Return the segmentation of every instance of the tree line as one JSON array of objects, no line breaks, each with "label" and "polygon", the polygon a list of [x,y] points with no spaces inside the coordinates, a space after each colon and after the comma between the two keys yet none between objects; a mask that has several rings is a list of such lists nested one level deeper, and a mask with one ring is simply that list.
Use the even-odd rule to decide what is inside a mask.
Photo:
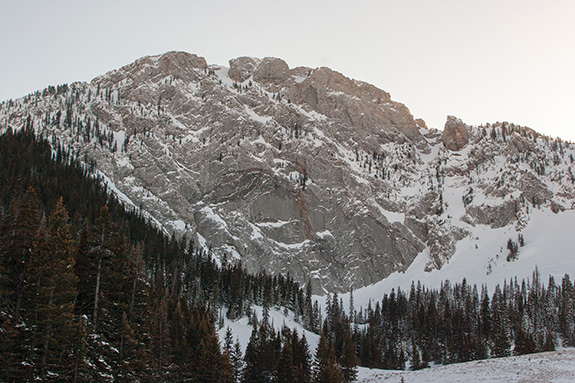
[{"label": "tree line", "polygon": [[445,364],[555,350],[559,346],[573,346],[575,337],[575,287],[569,275],[565,275],[559,285],[551,275],[546,285],[540,280],[540,274],[536,269],[531,279],[519,282],[516,278],[495,287],[493,293],[489,294],[486,287],[470,286],[464,279],[461,283],[453,285],[448,281],[443,282],[439,289],[427,289],[419,283],[413,283],[409,292],[398,290],[385,295],[381,301],[371,302],[365,310],[353,311],[351,318],[343,317],[344,325],[347,321],[353,329],[353,336],[360,366],[388,369],[421,369],[433,364]]}]

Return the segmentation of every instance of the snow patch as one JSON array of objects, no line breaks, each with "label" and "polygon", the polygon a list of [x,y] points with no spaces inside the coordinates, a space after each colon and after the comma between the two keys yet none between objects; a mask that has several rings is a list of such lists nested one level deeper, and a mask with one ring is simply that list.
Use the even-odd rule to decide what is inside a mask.
[{"label": "snow patch", "polygon": [[270,222],[263,222],[255,223],[258,227],[263,228],[280,228],[293,222],[295,221],[293,220],[287,221],[279,220],[278,221]]},{"label": "snow patch", "polygon": [[332,233],[328,230],[327,230],[320,232],[316,232],[316,236],[322,239],[331,238],[329,237],[333,238],[333,237]]},{"label": "snow patch", "polygon": [[[270,323],[276,331],[281,330],[283,326],[287,326],[288,328],[297,330],[299,335],[305,335],[307,341],[312,355],[313,355],[319,341],[319,335],[315,334],[304,329],[302,325],[297,321],[293,312],[286,309],[281,312],[274,308],[269,309],[269,317]],[[243,317],[234,321],[227,319],[226,315],[227,309],[223,307],[220,311],[220,315],[224,320],[224,325],[218,330],[218,334],[222,343],[225,337],[226,330],[229,327],[234,335],[234,340],[238,339],[244,353],[250,338],[253,326],[248,323],[248,317]],[[252,309],[255,313],[260,323],[263,316],[263,307],[259,306],[252,306]]]}]

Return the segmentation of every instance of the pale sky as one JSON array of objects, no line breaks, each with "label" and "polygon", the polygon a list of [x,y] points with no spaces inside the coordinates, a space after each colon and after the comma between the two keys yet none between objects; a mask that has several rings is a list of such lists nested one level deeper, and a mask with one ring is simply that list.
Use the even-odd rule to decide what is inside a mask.
[{"label": "pale sky", "polygon": [[530,127],[547,135],[575,141],[575,0],[345,0],[295,0],[282,2],[271,0],[174,1],[124,0],[75,1],[53,0],[0,0],[0,100],[20,97],[50,85],[86,81],[144,56],[179,50],[201,55],[211,64],[228,65],[228,60],[239,56],[280,57],[290,66],[329,67],[349,77],[368,82],[390,93],[393,99],[405,104],[416,118],[423,118],[429,126],[442,129],[447,115],[455,115],[470,124],[507,121]]}]

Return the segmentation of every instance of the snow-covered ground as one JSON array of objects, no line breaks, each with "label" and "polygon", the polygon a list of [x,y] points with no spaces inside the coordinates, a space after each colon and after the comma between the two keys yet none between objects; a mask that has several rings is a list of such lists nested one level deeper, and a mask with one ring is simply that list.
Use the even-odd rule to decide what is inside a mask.
[{"label": "snow-covered ground", "polygon": [[[514,225],[496,229],[481,225],[469,228],[473,233],[458,243],[456,253],[442,269],[425,272],[424,268],[429,259],[428,253],[424,251],[416,258],[411,266],[403,273],[395,273],[375,284],[354,291],[355,308],[366,307],[369,300],[381,300],[383,295],[398,287],[408,292],[412,281],[420,281],[427,288],[439,288],[442,281],[448,280],[452,283],[461,283],[464,276],[469,284],[487,285],[491,293],[495,286],[516,277],[520,281],[531,277],[536,267],[539,271],[542,283],[546,284],[551,274],[559,284],[565,273],[575,277],[575,246],[572,245],[575,225],[575,210],[569,210],[555,214],[548,209],[531,211],[528,225],[521,231],[525,240],[525,246],[519,248],[518,259],[511,262],[506,261],[508,239],[518,240]],[[342,294],[343,301],[347,303],[349,294]],[[316,297],[321,303],[324,297]]]},{"label": "snow-covered ground", "polygon": [[[562,349],[560,351],[485,360],[441,366],[435,366],[417,371],[399,371],[372,369],[360,367],[358,375],[357,383],[384,383],[388,382],[397,383],[403,382],[408,383],[540,383],[575,383],[575,349]],[[270,313],[270,321],[275,329],[279,330],[284,325],[296,329],[300,335],[304,333],[309,344],[311,355],[315,352],[319,336],[304,330],[299,323],[295,322],[291,312],[286,316],[281,312],[271,308]],[[224,325],[218,332],[222,343],[228,325],[233,330],[234,340],[238,339],[244,353],[253,327],[248,324],[248,319],[245,317],[235,321],[224,320]],[[253,306],[258,316],[261,321],[263,311],[261,307]]]},{"label": "snow-covered ground", "polygon": [[439,366],[417,371],[394,371],[360,368],[357,383],[380,383],[389,382],[398,383],[402,382],[402,378],[405,383],[527,383],[575,383],[575,349],[566,349],[560,351],[470,362],[443,366]]},{"label": "snow-covered ground", "polygon": [[[269,321],[273,328],[277,331],[281,330],[285,326],[291,329],[296,329],[300,337],[304,334],[310,348],[310,351],[313,355],[319,341],[319,335],[315,334],[304,329],[302,325],[294,320],[294,315],[292,311],[281,312],[273,308],[269,310]],[[248,317],[243,317],[233,322],[225,317],[226,308],[223,308],[221,314],[224,319],[224,326],[217,331],[222,345],[228,327],[232,330],[234,341],[238,340],[242,347],[244,353],[250,338],[252,332],[253,326],[248,323]],[[254,305],[252,308],[255,312],[260,322],[263,316],[263,307]]]}]

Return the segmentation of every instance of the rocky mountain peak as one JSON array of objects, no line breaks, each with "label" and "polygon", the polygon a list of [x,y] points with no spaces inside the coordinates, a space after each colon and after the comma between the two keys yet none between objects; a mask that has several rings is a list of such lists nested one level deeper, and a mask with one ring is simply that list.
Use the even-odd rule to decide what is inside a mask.
[{"label": "rocky mountain peak", "polygon": [[284,60],[277,58],[269,57],[265,57],[259,64],[256,68],[253,73],[253,77],[256,82],[265,84],[269,83],[276,84],[280,84],[286,81],[290,77],[290,73],[288,65]]},{"label": "rocky mountain peak", "polygon": [[572,167],[573,145],[551,140],[509,123],[472,127],[450,116],[442,133],[426,127],[424,120],[415,120],[406,106],[391,99],[390,93],[327,68],[290,68],[283,59],[238,57],[229,61],[229,68],[208,64],[204,58],[183,52],[173,52],[144,58],[85,83],[45,90],[13,102],[0,104],[0,127],[20,129],[29,117],[37,133],[64,146],[96,170],[125,204],[139,210],[165,230],[208,250],[220,262],[241,262],[250,272],[288,273],[301,283],[311,281],[315,292],[345,291],[378,282],[392,273],[406,270],[417,256],[427,256],[427,270],[443,267],[457,249],[458,242],[470,236],[476,226],[525,228],[534,207],[562,212],[575,200]]},{"label": "rocky mountain peak", "polygon": [[256,58],[250,57],[240,57],[233,59],[229,60],[229,69],[228,74],[231,79],[237,82],[243,82],[250,78],[254,72],[261,62],[261,60]]},{"label": "rocky mountain peak", "polygon": [[469,135],[468,126],[460,119],[453,116],[448,116],[443,132],[442,137],[442,142],[446,148],[452,151],[459,151],[465,147],[469,142]]},{"label": "rocky mountain peak", "polygon": [[154,81],[169,75],[179,78],[186,81],[195,81],[199,78],[197,74],[197,70],[205,71],[207,68],[207,63],[205,59],[194,54],[183,52],[173,51],[161,55],[153,56],[147,56],[137,60],[133,63],[107,73],[92,80],[92,84],[104,87],[110,87],[117,86],[119,82],[126,81],[136,84],[143,84],[147,82]]}]

